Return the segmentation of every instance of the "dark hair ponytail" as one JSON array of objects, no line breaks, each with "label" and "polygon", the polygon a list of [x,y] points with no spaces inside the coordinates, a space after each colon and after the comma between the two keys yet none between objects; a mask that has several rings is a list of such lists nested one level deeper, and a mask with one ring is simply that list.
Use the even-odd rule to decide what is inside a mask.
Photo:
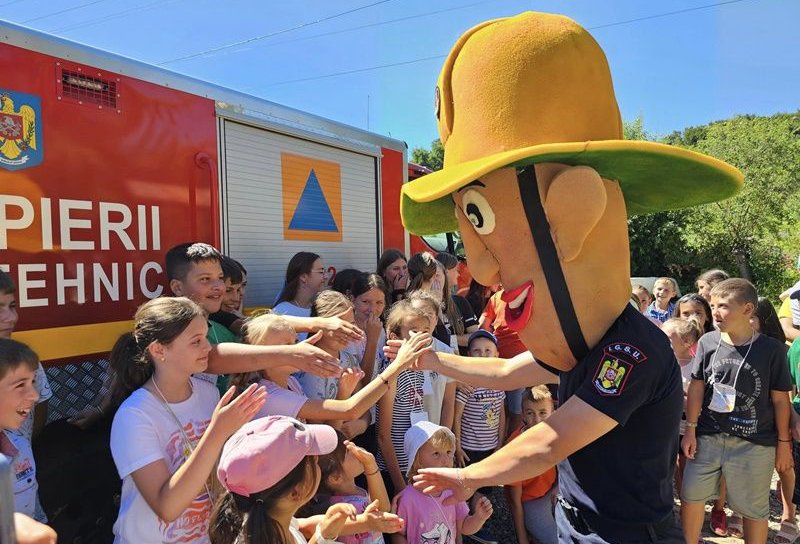
[{"label": "dark hair ponytail", "polygon": [[279,522],[270,515],[277,501],[306,479],[314,459],[307,455],[296,467],[280,481],[270,488],[247,497],[228,491],[217,502],[211,514],[209,533],[210,541],[214,544],[290,544]]},{"label": "dark hair ponytail", "polygon": [[138,308],[134,317],[134,331],[123,335],[117,340],[110,354],[110,365],[115,374],[111,394],[112,406],[118,406],[134,391],[145,384],[152,376],[155,370],[147,348],[155,341],[164,345],[168,345],[183,332],[196,317],[206,317],[204,310],[190,299],[183,297],[162,297],[148,301]]}]

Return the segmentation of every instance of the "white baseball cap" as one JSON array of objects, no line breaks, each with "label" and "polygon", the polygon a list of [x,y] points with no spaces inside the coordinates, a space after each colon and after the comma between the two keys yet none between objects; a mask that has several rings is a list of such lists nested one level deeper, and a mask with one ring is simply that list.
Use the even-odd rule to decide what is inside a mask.
[{"label": "white baseball cap", "polygon": [[408,467],[405,474],[408,476],[419,449],[439,430],[444,430],[450,437],[455,445],[455,435],[449,428],[437,425],[429,421],[420,421],[411,426],[406,432],[404,436],[404,449],[408,462]]}]

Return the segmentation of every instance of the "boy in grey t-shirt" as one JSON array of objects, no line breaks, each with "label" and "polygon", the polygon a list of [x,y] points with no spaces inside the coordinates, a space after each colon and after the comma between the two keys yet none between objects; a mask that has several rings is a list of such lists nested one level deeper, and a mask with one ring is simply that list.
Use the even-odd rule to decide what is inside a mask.
[{"label": "boy in grey t-shirt", "polygon": [[742,514],[744,521],[744,536],[747,543],[765,543],[768,536],[769,490],[773,468],[781,471],[792,465],[791,438],[789,427],[791,381],[788,370],[785,347],[779,341],[754,332],[749,322],[758,300],[755,288],[746,280],[735,278],[718,283],[711,291],[712,316],[719,329],[701,337],[693,363],[692,378],[687,397],[687,426],[681,448],[688,459],[681,494],[682,499],[681,514],[686,542],[697,542],[704,518],[704,503],[718,495],[720,476],[725,475],[728,488],[728,501],[732,509]]}]

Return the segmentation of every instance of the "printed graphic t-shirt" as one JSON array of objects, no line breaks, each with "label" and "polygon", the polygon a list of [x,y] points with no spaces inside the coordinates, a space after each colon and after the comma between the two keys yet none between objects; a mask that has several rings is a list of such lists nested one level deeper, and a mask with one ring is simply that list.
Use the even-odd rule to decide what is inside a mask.
[{"label": "printed graphic t-shirt", "polygon": [[[189,455],[181,432],[163,402],[141,387],[122,403],[113,420],[110,443],[113,458],[122,481],[122,491],[119,515],[114,525],[115,544],[186,543],[204,544],[209,542],[208,533],[212,503],[205,489],[196,497],[192,503],[176,520],[169,522],[159,519],[141,495],[132,478],[133,472],[158,460],[164,460],[171,475],[185,462]],[[189,399],[169,406],[183,426],[183,430],[194,449],[209,425],[213,411],[220,397],[216,388],[203,380],[192,378],[193,392]]]},{"label": "printed graphic t-shirt", "polygon": [[41,522],[46,522],[47,520],[43,513],[36,517],[36,503],[38,488],[36,476],[36,467],[30,441],[16,432],[7,430],[0,430],[0,452],[11,459],[11,474],[14,497],[14,506],[13,511],[21,513],[36,519]]},{"label": "printed graphic t-shirt", "polygon": [[486,451],[495,449],[498,445],[500,421],[505,399],[505,392],[481,387],[476,387],[470,395],[457,390],[456,397],[456,402],[464,405],[461,423],[461,445],[464,449],[476,451]]},{"label": "printed graphic t-shirt", "polygon": [[449,490],[444,492],[438,497],[424,494],[409,485],[400,493],[397,506],[397,515],[405,520],[405,534],[408,543],[435,544],[454,544],[458,542],[457,535],[458,523],[463,521],[470,512],[466,502],[459,502],[454,505],[444,505],[443,501],[452,494]]},{"label": "printed graphic t-shirt", "polygon": [[[791,379],[787,361],[786,346],[777,340],[762,334],[757,334],[751,345],[734,346],[722,341],[720,331],[713,331],[701,337],[692,366],[692,378],[705,381],[704,399],[696,431],[698,435],[724,432],[764,446],[776,446],[777,434],[770,391],[791,391]],[[710,410],[708,406],[713,394],[712,377],[714,382],[734,386],[736,390],[736,400],[732,413],[721,413]]]},{"label": "printed graphic t-shirt", "polygon": [[[372,501],[370,497],[366,491],[362,490],[364,494],[354,495],[332,495],[330,498],[330,505],[338,503],[346,503],[354,506],[357,514],[363,513]],[[384,544],[383,534],[376,532],[364,532],[350,535],[341,535],[335,539],[342,544]]]}]

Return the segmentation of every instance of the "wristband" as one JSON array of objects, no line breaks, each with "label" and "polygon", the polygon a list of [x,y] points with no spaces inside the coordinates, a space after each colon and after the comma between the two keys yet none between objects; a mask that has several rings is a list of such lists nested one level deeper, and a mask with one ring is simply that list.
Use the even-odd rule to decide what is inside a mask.
[{"label": "wristband", "polygon": [[790,443],[794,440],[790,439],[787,439],[785,440],[778,438],[778,442]]},{"label": "wristband", "polygon": [[389,382],[382,374],[378,374],[378,378],[380,378],[383,383],[387,386],[389,386]]},{"label": "wristband", "polygon": [[692,422],[686,421],[685,423],[686,427],[692,428],[696,428],[698,425],[698,423],[696,422]]},{"label": "wristband", "polygon": [[367,476],[371,476],[379,473],[379,469],[376,469],[374,472],[368,473],[365,472],[364,475]]},{"label": "wristband", "polygon": [[339,544],[335,539],[336,537],[329,539],[322,536],[321,531],[320,525],[318,524],[315,531],[314,536],[317,544]]}]

